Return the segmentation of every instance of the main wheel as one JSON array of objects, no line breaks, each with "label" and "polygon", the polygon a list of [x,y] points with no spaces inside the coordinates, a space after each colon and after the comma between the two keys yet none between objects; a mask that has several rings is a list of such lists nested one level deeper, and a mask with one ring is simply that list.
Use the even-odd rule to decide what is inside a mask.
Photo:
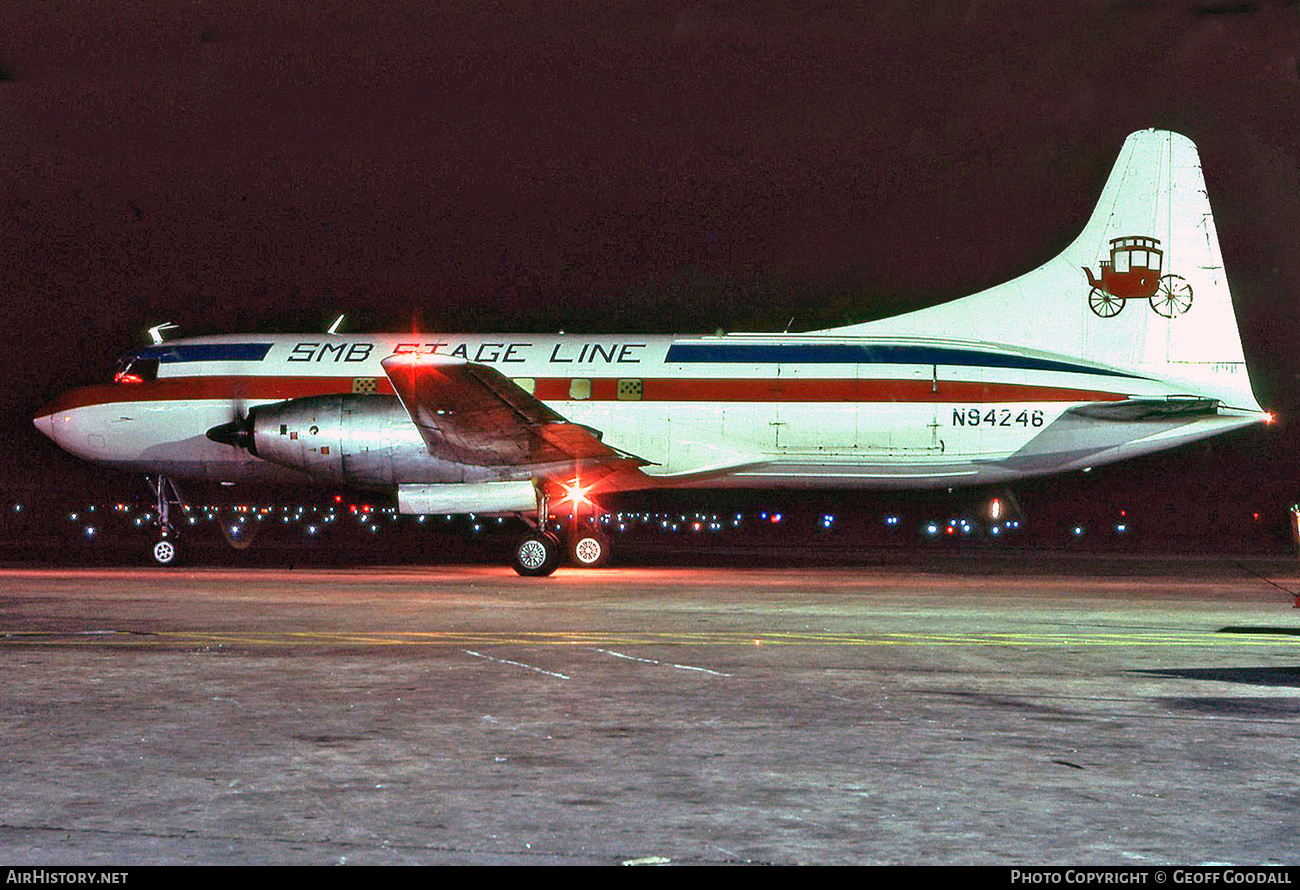
[{"label": "main wheel", "polygon": [[1089,295],[1089,305],[1093,312],[1099,316],[1105,318],[1113,317],[1119,314],[1124,307],[1125,303],[1124,299],[1114,296],[1102,288],[1094,286]]},{"label": "main wheel", "polygon": [[1173,318],[1188,311],[1192,303],[1192,287],[1179,275],[1166,275],[1160,279],[1156,293],[1150,297],[1151,308],[1158,314],[1167,318]]},{"label": "main wheel", "polygon": [[558,540],[546,533],[533,532],[523,537],[514,548],[513,557],[513,567],[519,575],[529,577],[541,577],[550,575],[558,565],[561,548]]},{"label": "main wheel", "polygon": [[156,565],[167,566],[175,564],[179,560],[180,552],[175,540],[171,538],[162,538],[153,544],[150,550],[150,555]]},{"label": "main wheel", "polygon": [[568,549],[571,562],[576,566],[586,568],[595,568],[607,565],[612,557],[612,542],[609,537],[595,530],[585,530],[573,535]]}]

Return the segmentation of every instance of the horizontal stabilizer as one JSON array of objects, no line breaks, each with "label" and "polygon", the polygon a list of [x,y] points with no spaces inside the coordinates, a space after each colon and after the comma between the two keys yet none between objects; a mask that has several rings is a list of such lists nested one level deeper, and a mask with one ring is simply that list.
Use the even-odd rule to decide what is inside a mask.
[{"label": "horizontal stabilizer", "polygon": [[1119,401],[1097,402],[1069,408],[1066,413],[1095,420],[1119,422],[1129,422],[1216,415],[1221,404],[1220,400],[1207,398],[1149,399],[1138,398]]}]

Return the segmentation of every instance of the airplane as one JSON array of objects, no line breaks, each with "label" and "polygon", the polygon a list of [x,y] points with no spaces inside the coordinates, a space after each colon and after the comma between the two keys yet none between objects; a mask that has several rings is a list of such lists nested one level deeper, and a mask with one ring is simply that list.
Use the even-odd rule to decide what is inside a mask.
[{"label": "airplane", "polygon": [[525,576],[549,575],[564,558],[580,568],[604,565],[612,544],[592,521],[573,521],[561,541],[548,520],[554,506],[598,514],[597,498],[611,493],[655,489],[919,489],[996,484],[1099,466],[1270,421],[1252,391],[1197,149],[1187,137],[1168,131],[1144,130],[1128,136],[1083,232],[1058,256],[1013,280],[960,299],[876,321],[804,333],[699,336],[491,334],[226,335],[165,340],[124,354],[112,381],[66,391],[37,412],[35,426],[65,450],[96,465],[148,474],[160,507],[154,561],[169,564],[179,553],[167,506],[180,501],[174,480],[344,485],[394,494],[401,514],[517,514],[529,525],[513,552],[514,569]]}]

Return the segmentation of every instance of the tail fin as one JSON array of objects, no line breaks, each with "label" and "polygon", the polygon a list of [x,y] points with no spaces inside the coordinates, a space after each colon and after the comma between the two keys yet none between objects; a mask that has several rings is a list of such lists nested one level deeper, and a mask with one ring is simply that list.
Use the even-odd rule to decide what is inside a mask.
[{"label": "tail fin", "polygon": [[951,337],[1040,350],[1140,372],[1186,385],[1189,394],[1219,399],[1228,407],[1260,411],[1252,392],[1197,149],[1188,138],[1169,131],[1145,130],[1128,136],[1091,218],[1079,237],[1057,257],[1025,275],[963,299],[891,318],[822,332],[856,336]]}]

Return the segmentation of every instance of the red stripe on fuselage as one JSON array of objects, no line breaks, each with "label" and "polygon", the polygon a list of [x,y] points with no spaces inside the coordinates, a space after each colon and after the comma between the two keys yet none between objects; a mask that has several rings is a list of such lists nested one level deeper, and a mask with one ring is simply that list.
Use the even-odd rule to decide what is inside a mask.
[{"label": "red stripe on fuselage", "polygon": [[[702,402],[884,403],[893,402],[924,403],[1085,402],[1122,400],[1128,396],[1112,392],[1007,383],[879,379],[816,379],[641,378],[643,386],[640,402]],[[77,388],[64,393],[42,408],[37,417],[100,404],[206,400],[281,400],[353,393],[353,378],[305,376],[196,376],[167,378],[145,383],[101,384]],[[547,402],[571,400],[571,378],[536,378],[533,395]],[[618,378],[591,378],[590,401],[618,401]],[[377,378],[377,393],[393,395],[393,387],[387,378]]]}]

